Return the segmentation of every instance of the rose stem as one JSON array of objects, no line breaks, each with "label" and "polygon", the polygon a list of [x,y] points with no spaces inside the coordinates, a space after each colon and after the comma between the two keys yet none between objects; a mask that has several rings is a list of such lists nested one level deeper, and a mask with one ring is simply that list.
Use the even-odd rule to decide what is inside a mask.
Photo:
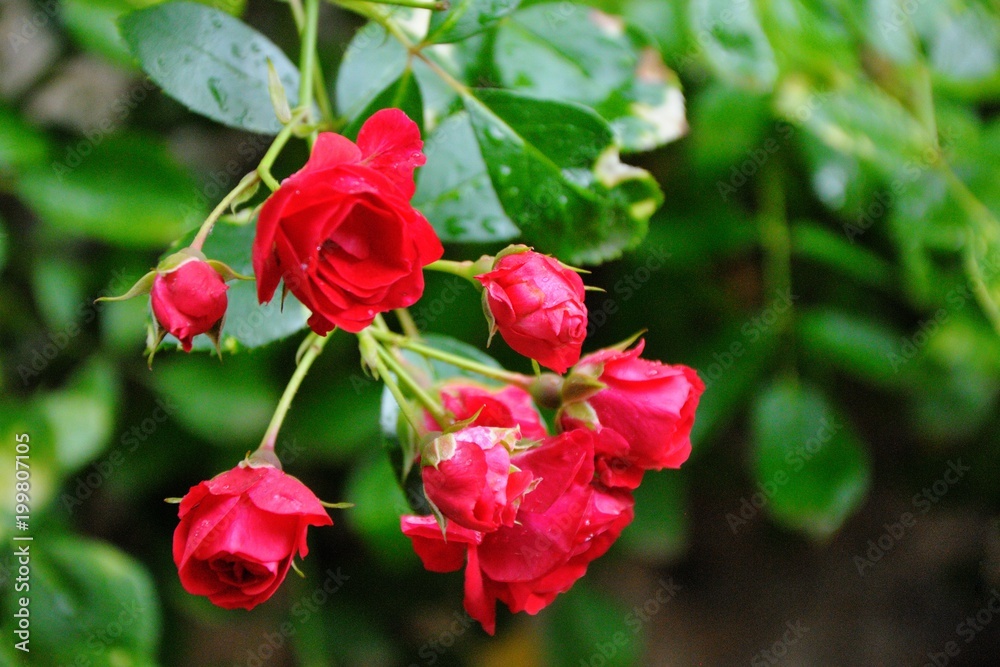
[{"label": "rose stem", "polygon": [[330,338],[333,332],[323,336],[311,332],[307,337],[311,342],[303,354],[279,401],[274,414],[266,430],[258,451],[273,452],[278,434],[292,401],[309,369]]},{"label": "rose stem", "polygon": [[427,393],[398,360],[387,350],[379,344],[378,349],[379,355],[387,367],[408,386],[416,398],[431,414],[438,423],[443,427],[447,426],[448,420],[445,412],[440,403]]},{"label": "rose stem", "polygon": [[423,267],[427,270],[458,276],[470,281],[474,284],[480,287],[480,283],[476,280],[474,276],[489,271],[491,267],[485,267],[485,270],[476,263],[468,260],[459,262],[450,260],[438,260]]},{"label": "rose stem", "polygon": [[[425,391],[399,359],[371,337],[371,345],[379,356],[384,357],[382,361],[402,380],[410,387],[418,401],[422,403],[443,428],[449,423],[442,405]],[[381,314],[375,317],[372,327],[368,331],[376,330],[387,333],[392,333]]]},{"label": "rose stem", "polygon": [[406,336],[413,338],[420,338],[420,332],[412,316],[407,308],[400,308],[393,310]]},{"label": "rose stem", "polygon": [[[323,118],[332,124],[334,120],[333,112],[331,103],[325,87],[325,81],[319,61],[314,62],[312,73],[313,85],[313,93],[318,104]],[[302,7],[301,0],[288,0],[298,32],[302,35],[306,19],[304,11]]]},{"label": "rose stem", "polygon": [[368,2],[379,4],[392,5],[404,7],[411,7],[421,9],[428,9],[434,11],[440,11],[447,10],[450,5],[446,0],[365,0]]},{"label": "rose stem", "polygon": [[374,366],[375,370],[396,401],[403,415],[416,434],[420,434],[426,431],[423,422],[422,416],[417,413],[410,402],[403,394],[395,380],[381,353],[381,347],[372,334],[373,329],[370,327],[357,334],[362,357],[370,366]]},{"label": "rose stem", "polygon": [[[311,112],[313,104],[313,80],[312,75],[316,62],[316,50],[318,27],[319,0],[305,0],[305,18],[301,41],[301,48],[299,65],[300,75],[300,83],[298,107]],[[310,148],[315,141],[316,131],[311,134]]]},{"label": "rose stem", "polygon": [[387,332],[374,329],[370,333],[378,339],[410,350],[428,358],[433,358],[463,369],[494,379],[526,389],[530,386],[534,378],[507,370],[494,368],[464,357],[445,352],[391,332]]},{"label": "rose stem", "polygon": [[249,172],[239,183],[235,188],[226,195],[209,215],[203,223],[191,245],[193,249],[200,251],[205,241],[213,228],[214,224],[235,199],[258,182],[260,178],[258,172]]},{"label": "rose stem", "polygon": [[256,170],[263,182],[273,191],[278,189],[280,185],[272,175],[270,170],[277,157],[291,136],[298,122],[302,120],[308,112],[308,108],[297,108],[294,112],[291,120],[279,133],[270,147],[261,160]]}]

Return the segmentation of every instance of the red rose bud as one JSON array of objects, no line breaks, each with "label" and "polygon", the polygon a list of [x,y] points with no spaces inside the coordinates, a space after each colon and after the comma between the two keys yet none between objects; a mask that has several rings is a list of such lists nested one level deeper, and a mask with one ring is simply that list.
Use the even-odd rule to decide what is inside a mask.
[{"label": "red rose bud", "polygon": [[213,604],[227,609],[240,608],[250,609],[271,597],[285,578],[295,556],[305,557],[308,553],[306,534],[308,526],[332,525],[332,521],[315,495],[298,480],[271,466],[253,467],[242,463],[235,468],[193,487],[181,501],[179,512],[180,522],[173,537],[173,556],[183,586],[190,594],[207,596]]},{"label": "red rose bud", "polygon": [[207,261],[186,254],[176,266],[164,269],[158,267],[150,291],[150,301],[154,316],[162,329],[176,337],[188,353],[192,348],[192,340],[195,335],[211,332],[218,325],[220,329],[228,306],[227,289],[224,279]]},{"label": "red rose bud", "polygon": [[518,429],[469,427],[455,433],[442,435],[427,445],[422,457],[422,476],[426,497],[446,519],[466,528],[486,532],[495,530],[502,525],[512,526],[522,496],[532,480],[532,474],[512,469],[510,451],[519,441]]},{"label": "red rose bud", "polygon": [[272,300],[280,280],[312,313],[308,325],[322,336],[337,326],[355,334],[370,324],[378,313],[413,305],[424,292],[422,267],[442,257],[443,248],[431,225],[409,202],[415,190],[413,172],[425,162],[418,126],[399,109],[386,109],[373,114],[360,129],[357,143],[334,133],[320,133],[307,165],[284,181],[261,208],[252,253],[260,304]]},{"label": "red rose bud", "polygon": [[410,538],[415,551],[427,569],[436,572],[451,572],[465,567],[465,610],[491,634],[495,631],[496,601],[502,601],[514,612],[537,613],[584,575],[590,562],[606,552],[634,516],[634,502],[630,492],[622,489],[603,489],[594,483],[594,437],[592,431],[580,429],[549,438],[541,445],[513,456],[511,463],[540,482],[524,496],[513,526],[502,526],[491,532],[481,532],[450,522],[444,535],[432,516],[402,516],[401,531]]},{"label": "red rose bud", "polygon": [[[465,380],[456,380],[445,384],[439,391],[443,405],[454,417],[456,423],[476,417],[470,426],[479,426],[505,428],[520,427],[521,438],[529,440],[542,439],[548,435],[529,393],[518,387],[511,385],[498,389],[493,389]],[[429,431],[439,430],[439,426],[432,416],[425,411],[425,424]]]},{"label": "red rose bud", "polygon": [[[560,413],[560,425],[564,430],[576,427],[583,421],[597,428],[612,429],[628,443],[628,452],[616,451],[612,458],[628,461],[642,469],[678,468],[689,457],[691,450],[690,435],[697,406],[705,386],[693,369],[682,365],[668,365],[655,361],[638,358],[644,347],[644,340],[628,352],[609,348],[587,356],[574,367],[565,386],[580,386],[586,382],[573,383],[574,376],[595,379],[605,386],[589,395],[584,402],[565,404]],[[608,444],[608,452],[619,449]]]},{"label": "red rose bud", "polygon": [[563,266],[555,259],[530,250],[501,253],[491,272],[476,276],[485,288],[483,296],[484,310],[491,325],[491,335],[497,331],[512,349],[559,373],[563,373],[579,359],[587,328],[587,312],[584,303],[585,292],[582,280],[577,273]]}]

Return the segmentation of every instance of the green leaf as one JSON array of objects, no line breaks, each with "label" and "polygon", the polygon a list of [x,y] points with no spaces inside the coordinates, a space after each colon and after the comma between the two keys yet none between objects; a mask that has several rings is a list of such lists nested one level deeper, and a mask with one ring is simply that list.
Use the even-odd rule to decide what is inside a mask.
[{"label": "green leaf", "polygon": [[741,408],[757,390],[770,367],[778,341],[775,328],[757,328],[741,331],[734,325],[715,337],[707,352],[702,354],[695,366],[707,388],[700,400],[691,436],[693,446],[692,457],[696,459],[704,455],[711,443],[711,439],[720,433],[740,412]]},{"label": "green leaf", "polygon": [[909,380],[910,367],[898,362],[903,338],[902,334],[873,318],[866,318],[856,314],[829,308],[800,311],[796,320],[798,338],[807,359],[835,367],[875,385],[890,388],[905,386]]},{"label": "green leaf", "polygon": [[691,116],[693,125],[700,129],[690,137],[695,165],[709,174],[725,173],[729,184],[744,182],[745,176],[738,170],[748,160],[753,160],[754,151],[763,148],[767,138],[781,144],[784,140],[782,129],[787,126],[772,122],[768,97],[718,82],[712,82],[692,101]]},{"label": "green leaf", "polygon": [[385,564],[397,569],[402,569],[413,560],[411,544],[400,530],[400,515],[411,512],[404,495],[385,456],[378,455],[359,462],[353,469],[347,484],[346,500],[354,503],[355,507],[345,514],[346,519],[363,539],[368,547],[368,552]]},{"label": "green leaf", "polygon": [[268,383],[265,362],[259,355],[243,355],[224,364],[204,359],[178,356],[168,359],[164,355],[157,358],[155,371],[151,376],[153,385],[173,411],[170,415],[192,433],[211,443],[221,445],[232,444],[238,447],[242,456],[249,444],[260,439],[271,417],[278,398],[275,388]]},{"label": "green leaf", "polygon": [[[605,593],[594,590],[586,577],[576,582],[572,589],[558,598],[544,616],[544,664],[553,667],[579,667],[583,665],[602,665],[606,667],[626,667],[639,664],[643,645],[642,637],[638,635],[644,625],[635,613],[627,611],[618,600]],[[664,603],[659,602],[651,590],[657,611]]]},{"label": "green leaf", "polygon": [[934,141],[920,123],[895,99],[873,84],[858,80],[841,89],[825,91],[814,90],[801,78],[789,78],[782,83],[776,102],[777,108],[789,121],[801,125],[834,150],[868,161],[890,175],[912,163],[927,165],[929,156],[937,155]]},{"label": "green leaf", "polygon": [[794,224],[792,234],[792,249],[795,254],[829,266],[860,284],[886,289],[893,287],[893,267],[885,260],[864,246],[850,243],[844,234],[838,233],[814,223],[805,222]]},{"label": "green leaf", "polygon": [[76,321],[80,316],[81,304],[87,306],[87,300],[93,298],[86,295],[86,287],[82,282],[87,279],[80,264],[64,257],[50,257],[42,257],[34,267],[31,274],[34,296],[39,310],[51,330],[60,329],[65,331],[67,327],[78,327],[74,330],[79,333],[79,325]]},{"label": "green leaf", "polygon": [[[304,329],[310,312],[289,292],[282,305],[280,293],[266,305],[260,305],[257,299],[256,282],[252,280],[235,280],[229,282],[227,291],[228,305],[220,339],[220,348],[232,352],[260,347],[288,337]],[[223,262],[239,274],[253,275],[251,251],[256,225],[230,223],[223,219],[216,223],[202,250],[207,258]],[[161,259],[190,244],[197,232],[193,229],[164,253]],[[215,348],[207,336],[196,336],[193,342],[193,349],[212,352]],[[169,334],[165,340],[179,345],[179,341]]]},{"label": "green leaf", "polygon": [[48,143],[44,135],[25,122],[16,112],[0,104],[0,173],[7,171],[15,171],[28,166],[39,165],[47,160],[49,153]]},{"label": "green leaf", "polygon": [[[457,378],[466,378],[474,380],[480,383],[491,384],[495,382],[484,377],[474,372],[460,368],[446,362],[435,359],[426,359],[408,350],[405,354],[408,360],[415,364],[427,374],[425,378],[429,383],[433,384]],[[485,366],[501,370],[502,365],[489,355],[478,348],[446,335],[429,333],[423,336],[421,342],[438,350],[469,359]]]},{"label": "green leaf", "polygon": [[[760,9],[760,22],[770,43],[775,46],[776,59],[782,72],[812,72],[818,77],[836,77],[859,76],[858,49],[853,32],[846,27],[844,21],[827,7],[819,3],[803,2],[799,0],[772,0],[755,6]],[[752,8],[755,3],[746,3]]]},{"label": "green leaf", "polygon": [[195,112],[228,126],[266,134],[276,133],[282,128],[273,110],[268,91],[267,60],[273,63],[294,107],[297,102],[299,76],[297,68],[280,49],[264,36],[225,12],[193,2],[171,2],[134,12],[122,18],[120,22],[123,36],[144,70],[170,95]]},{"label": "green leaf", "polygon": [[516,237],[521,233],[503,211],[492,185],[467,113],[460,112],[451,116],[438,126],[425,143],[426,164],[418,171],[416,192],[412,204],[427,217],[443,242],[470,242],[479,243],[508,241]]},{"label": "green leaf", "polygon": [[609,128],[599,116],[582,106],[537,99],[507,91],[480,90],[463,98],[492,182],[504,210],[523,233],[526,242],[571,264],[595,264],[618,256],[639,243],[645,235],[649,218],[663,199],[658,187],[648,172],[620,163]]},{"label": "green leaf", "polygon": [[1000,389],[1000,338],[970,308],[962,312],[964,304],[950,303],[946,309],[941,309],[923,319],[910,337],[917,354],[921,354],[930,371],[926,380],[910,388],[913,421],[921,439],[937,443],[957,444],[975,437],[995,416],[994,408]]},{"label": "green leaf", "polygon": [[623,151],[649,150],[678,138],[686,131],[683,97],[675,74],[666,68],[655,45],[640,32],[626,26],[621,19],[587,7],[563,3],[537,5],[519,11],[498,29],[494,51],[497,71],[505,87],[542,98],[588,105],[609,122]]},{"label": "green leaf", "polygon": [[778,522],[818,540],[825,540],[837,532],[843,524],[863,503],[871,483],[871,474],[867,454],[843,417],[837,414],[820,391],[789,381],[779,381],[767,389],[758,399],[752,418],[752,444],[753,471],[757,483],[769,498],[766,508]]},{"label": "green leaf", "polygon": [[771,89],[777,77],[778,71],[774,52],[759,22],[755,3],[749,2],[734,3],[729,0],[701,0],[689,3],[691,28],[708,62],[718,76],[738,86],[763,92]]},{"label": "green leaf", "polygon": [[136,9],[139,5],[129,0],[64,0],[61,4],[61,18],[71,37],[83,48],[100,55],[120,65],[134,68],[134,61],[118,29],[117,22],[122,15]]},{"label": "green leaf", "polygon": [[40,403],[49,420],[54,436],[56,458],[62,471],[68,474],[95,458],[109,443],[115,423],[115,417],[118,400],[119,383],[111,365],[97,357],[92,357],[88,363],[74,374],[67,386],[56,392],[43,395],[40,399]]},{"label": "green leaf", "polygon": [[433,13],[425,43],[444,43],[457,42],[479,33],[491,27],[501,19],[514,11],[522,0],[455,0],[447,11]]},{"label": "green leaf", "polygon": [[66,161],[29,169],[16,184],[18,194],[56,234],[65,234],[133,247],[162,247],[205,217],[204,203],[190,177],[179,167],[161,144],[146,137],[128,134],[118,134],[104,139],[87,155],[71,152]]},{"label": "green leaf", "polygon": [[397,39],[388,35],[380,25],[370,22],[357,32],[347,47],[339,68],[336,83],[336,105],[341,115],[354,119],[359,117],[380,95],[402,77],[407,68],[408,59],[406,50]]},{"label": "green leaf", "polygon": [[380,93],[347,125],[342,134],[352,140],[356,140],[361,127],[373,114],[380,110],[390,108],[397,108],[401,110],[418,125],[423,136],[423,102],[418,82],[411,69],[406,68],[399,78],[394,81]]},{"label": "green leaf", "polygon": [[[139,666],[156,664],[160,627],[160,610],[152,578],[139,563],[113,547],[95,541],[63,535],[49,534],[38,538],[32,545],[31,612],[31,647],[32,664],[66,665],[86,664],[98,667]],[[12,595],[7,598],[7,618],[11,618],[17,598]],[[8,627],[4,634],[12,635]]]}]

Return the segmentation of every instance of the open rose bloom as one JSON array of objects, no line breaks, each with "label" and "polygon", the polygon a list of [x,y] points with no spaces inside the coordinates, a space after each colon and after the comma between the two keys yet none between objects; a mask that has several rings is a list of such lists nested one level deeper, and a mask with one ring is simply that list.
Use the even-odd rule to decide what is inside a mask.
[{"label": "open rose bloom", "polygon": [[338,134],[320,133],[306,166],[285,180],[260,210],[252,253],[260,303],[272,300],[280,281],[312,312],[308,326],[323,336],[336,326],[355,333],[369,325],[377,314],[414,304],[424,291],[423,267],[441,257],[444,249],[429,222],[409,203],[414,191],[414,169],[425,162],[418,126],[399,109],[386,109],[373,114],[362,126],[356,143]]},{"label": "open rose bloom", "polygon": [[309,526],[332,525],[332,521],[316,496],[298,480],[271,466],[252,467],[242,464],[235,468],[197,485],[182,499],[179,510],[180,522],[174,533],[173,556],[182,585],[189,593],[207,596],[212,603],[228,609],[239,608],[250,609],[271,597],[283,581],[295,556],[305,557],[308,552],[306,533]]}]

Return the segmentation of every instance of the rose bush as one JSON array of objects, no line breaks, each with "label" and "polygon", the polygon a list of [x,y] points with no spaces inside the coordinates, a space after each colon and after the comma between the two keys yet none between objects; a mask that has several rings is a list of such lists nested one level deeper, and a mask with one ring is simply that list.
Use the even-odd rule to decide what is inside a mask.
[{"label": "rose bush", "polygon": [[305,557],[308,552],[306,534],[308,526],[332,525],[332,521],[316,496],[297,479],[270,465],[254,467],[243,462],[233,469],[194,486],[182,500],[179,509],[180,521],[173,536],[173,556],[182,585],[189,593],[205,596],[219,607],[250,609],[271,597],[284,579],[295,556]]},{"label": "rose bush", "polygon": [[523,250],[499,255],[491,271],[476,277],[484,287],[484,309],[491,324],[491,335],[497,331],[512,349],[559,373],[563,373],[578,360],[587,329],[587,312],[584,303],[585,292],[582,280],[578,274],[552,258],[530,250]]},{"label": "rose bush", "polygon": [[377,314],[416,303],[425,289],[422,267],[442,257],[443,247],[429,222],[409,203],[414,191],[413,170],[425,162],[418,126],[399,109],[386,109],[373,114],[361,127],[356,144],[341,135],[321,132],[306,165],[282,183],[260,210],[252,254],[259,303],[271,301],[280,281],[312,312],[308,326],[323,336],[336,326],[355,333],[369,325]]}]

